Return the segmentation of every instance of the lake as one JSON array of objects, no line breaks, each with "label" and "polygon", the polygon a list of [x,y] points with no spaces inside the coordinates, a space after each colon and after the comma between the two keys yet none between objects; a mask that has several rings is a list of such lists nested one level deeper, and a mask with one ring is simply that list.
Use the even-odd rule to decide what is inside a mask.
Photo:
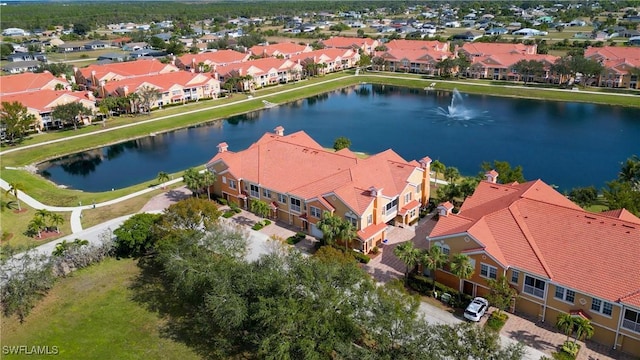
[{"label": "lake", "polygon": [[522,166],[526,180],[541,178],[545,183],[556,185],[562,190],[591,185],[602,188],[606,181],[616,178],[622,162],[634,154],[640,154],[640,109],[580,103],[544,101],[461,94],[456,92],[410,89],[385,85],[361,84],[268,109],[188,128],[129,141],[59,158],[39,165],[40,174],[60,185],[89,192],[98,192],[121,188],[154,179],[160,171],[171,173],[204,164],[216,154],[218,142],[227,142],[231,151],[243,150],[265,133],[280,125],[285,128],[285,135],[302,129],[325,147],[331,147],[336,137],[345,136],[351,140],[353,151],[375,153],[391,148],[409,161],[427,156],[459,169],[463,175],[475,175],[481,171],[480,164],[485,161],[499,160]]}]

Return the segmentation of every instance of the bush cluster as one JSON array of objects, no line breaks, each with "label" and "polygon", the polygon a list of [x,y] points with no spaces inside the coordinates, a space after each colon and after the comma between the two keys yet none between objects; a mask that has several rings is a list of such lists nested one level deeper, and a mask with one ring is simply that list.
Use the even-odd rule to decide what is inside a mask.
[{"label": "bush cluster", "polygon": [[294,235],[286,239],[287,244],[291,245],[295,245],[296,244],[302,240],[306,238],[306,234],[301,232],[299,232]]},{"label": "bush cluster", "polygon": [[508,315],[504,312],[493,312],[489,318],[488,319],[485,326],[490,329],[494,331],[499,332],[501,329],[505,324],[508,319]]},{"label": "bush cluster", "polygon": [[368,264],[370,260],[370,257],[365,254],[359,252],[353,251],[352,253],[356,260],[357,260],[361,263],[366,264]]},{"label": "bush cluster", "polygon": [[254,230],[259,230],[271,224],[271,221],[267,219],[260,221],[253,225],[252,228]]},{"label": "bush cluster", "polygon": [[[428,277],[416,274],[409,276],[408,285],[411,289],[429,297],[433,297],[433,280]],[[472,300],[470,296],[463,294],[456,290],[438,282],[436,282],[436,292],[439,294],[447,293],[452,296],[453,306],[456,307],[463,308]]]}]

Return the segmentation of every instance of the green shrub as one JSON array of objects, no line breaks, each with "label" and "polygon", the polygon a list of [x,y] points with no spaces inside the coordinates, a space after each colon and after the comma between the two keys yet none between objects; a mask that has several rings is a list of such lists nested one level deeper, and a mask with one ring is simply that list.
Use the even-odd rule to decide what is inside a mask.
[{"label": "green shrub", "polygon": [[223,198],[219,198],[218,200],[217,198],[217,202],[222,205],[228,205],[228,201],[227,200]]},{"label": "green shrub", "polygon": [[299,237],[303,239],[307,236],[306,235],[304,232],[297,232],[295,236]]},{"label": "green shrub", "polygon": [[287,244],[292,245],[294,245],[301,241],[302,239],[294,235],[286,239]]},{"label": "green shrub", "polygon": [[378,247],[376,247],[378,246],[375,247],[370,251],[374,254],[378,254],[380,251]]},{"label": "green shrub", "polygon": [[575,357],[564,351],[560,350],[560,351],[552,353],[552,358],[555,360],[575,360]]},{"label": "green shrub", "polygon": [[574,342],[570,341],[565,341],[562,346],[562,352],[564,352],[570,355],[572,359],[575,359],[579,350],[580,350],[580,345]]},{"label": "green shrub", "polygon": [[255,224],[252,227],[252,229],[257,231],[258,230],[262,229],[265,226],[261,223],[263,222],[259,222]]},{"label": "green shrub", "polygon": [[357,260],[362,263],[365,264],[369,263],[370,259],[370,257],[366,255],[359,252],[354,251],[352,252],[356,260]]},{"label": "green shrub", "polygon": [[266,219],[264,221],[263,219],[263,224],[265,227],[271,224],[272,222],[270,220]]},{"label": "green shrub", "polygon": [[241,209],[237,207],[235,208],[233,208],[232,211],[237,214],[241,213]]},{"label": "green shrub", "polygon": [[225,218],[229,218],[233,216],[234,214],[235,216],[235,212],[234,211],[228,210],[229,211],[225,211],[222,216]]},{"label": "green shrub", "polygon": [[486,327],[494,331],[499,332],[501,329],[505,324],[508,318],[507,314],[503,312],[497,313],[499,312],[493,312],[487,321],[485,325],[485,327]]}]

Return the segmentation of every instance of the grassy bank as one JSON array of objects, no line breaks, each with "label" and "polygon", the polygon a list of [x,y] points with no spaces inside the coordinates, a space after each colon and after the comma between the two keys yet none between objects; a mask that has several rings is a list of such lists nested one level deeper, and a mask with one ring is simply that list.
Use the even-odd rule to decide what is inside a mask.
[{"label": "grassy bank", "polygon": [[[120,260],[108,259],[103,262],[77,272],[66,278],[60,279],[45,299],[36,306],[23,325],[14,318],[2,318],[2,346],[17,346],[17,345],[58,347],[60,358],[71,359],[185,359],[200,359],[191,349],[182,344],[161,336],[163,321],[157,315],[132,300],[134,293],[129,287],[131,280],[140,273],[133,260],[127,259]],[[16,359],[22,357],[17,356],[3,355],[2,359]]]},{"label": "grassy bank", "polygon": [[[53,233],[49,236],[45,238],[35,238],[25,235],[29,222],[35,217],[36,210],[27,206],[24,202],[21,202],[21,207],[23,211],[17,212],[11,209],[3,209],[1,217],[0,227],[1,229],[0,233],[8,235],[7,239],[3,239],[0,244],[5,245],[10,245],[13,247],[28,247],[37,246],[42,244],[59,238],[71,234],[70,216],[70,212],[61,212],[57,213],[64,217],[64,222],[59,227],[60,233]],[[15,201],[14,197],[1,191],[0,198],[4,201]]]},{"label": "grassy bank", "polygon": [[[436,80],[419,75],[409,74],[377,73],[362,73],[358,76],[349,76],[349,73],[338,73],[308,80],[271,87],[257,91],[252,99],[243,94],[233,94],[232,98],[205,101],[167,109],[138,117],[111,118],[107,123],[108,128],[135,123],[135,126],[124,127],[101,133],[29,149],[21,150],[2,155],[2,166],[18,167],[36,163],[53,158],[127,140],[146,136],[150,133],[156,133],[221,119],[264,108],[263,100],[278,103],[290,102],[350,85],[361,83],[377,83],[422,89],[436,81],[436,90],[451,90],[455,88],[462,92],[500,96],[568,101],[578,101],[625,106],[640,106],[640,97],[620,96],[605,94],[589,94],[572,91],[555,91],[516,86],[493,86],[487,81],[467,81],[463,82]],[[130,187],[109,192],[91,193],[61,188],[41,177],[21,170],[3,170],[0,176],[8,182],[18,181],[24,184],[26,192],[40,201],[49,205],[74,206],[81,202],[85,204],[110,200],[149,187],[155,183],[155,179]],[[48,140],[54,140],[80,134],[87,134],[103,130],[102,126],[90,126],[79,130],[39,135],[25,141],[24,145],[34,144]]]}]

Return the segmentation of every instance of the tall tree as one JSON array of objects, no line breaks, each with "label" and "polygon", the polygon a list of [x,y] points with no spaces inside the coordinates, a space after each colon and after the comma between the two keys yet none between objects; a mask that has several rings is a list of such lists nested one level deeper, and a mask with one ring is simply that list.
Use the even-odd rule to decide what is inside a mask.
[{"label": "tall tree", "polygon": [[351,145],[351,140],[346,137],[338,137],[334,142],[333,148],[337,151],[338,151],[345,148],[349,148]]},{"label": "tall tree", "polygon": [[37,120],[34,114],[29,113],[27,108],[19,102],[15,101],[16,102],[2,102],[0,112],[0,124],[4,127],[8,141],[12,143],[22,140],[31,127],[35,127]]},{"label": "tall tree", "polygon": [[465,280],[470,279],[473,274],[475,270],[471,264],[470,258],[465,254],[455,254],[452,259],[450,263],[450,267],[451,273],[460,279],[460,283]]},{"label": "tall tree", "polygon": [[63,224],[65,220],[63,216],[61,214],[57,213],[51,213],[51,215],[49,216],[51,224],[56,227],[56,232],[59,233],[60,233],[60,231],[59,226]]},{"label": "tall tree", "polygon": [[156,102],[160,96],[161,92],[157,88],[150,86],[144,86],[137,91],[144,109],[149,113],[152,107]]},{"label": "tall tree", "polygon": [[184,172],[183,176],[183,180],[188,189],[192,191],[194,194],[198,195],[203,187],[202,183],[202,175],[199,171],[194,168],[189,168]]},{"label": "tall tree", "polygon": [[586,207],[591,205],[597,200],[598,192],[596,188],[592,186],[588,187],[575,188],[570,191],[568,195],[571,200],[576,203],[582,207]]},{"label": "tall tree", "polygon": [[332,245],[335,243],[339,236],[340,229],[342,225],[342,219],[339,217],[325,210],[322,215],[320,221],[318,221],[316,225],[323,234],[321,241],[323,245]]},{"label": "tall tree", "polygon": [[163,189],[167,187],[164,184],[165,182],[169,181],[169,174],[163,171],[162,171],[158,173],[157,178],[157,179],[159,183],[163,184],[163,185]]},{"label": "tall tree", "polygon": [[591,338],[594,334],[594,328],[590,320],[582,317],[578,317],[574,319],[575,326],[575,343],[579,340],[587,339]]},{"label": "tall tree", "polygon": [[438,160],[434,160],[431,164],[431,168],[435,173],[435,177],[436,181],[435,185],[437,188],[438,184],[437,182],[438,178],[439,173],[440,174],[444,174],[446,167],[443,163]]},{"label": "tall tree", "polygon": [[458,179],[460,178],[460,174],[459,170],[455,167],[448,166],[444,171],[444,177],[450,184],[454,182]]},{"label": "tall tree", "polygon": [[510,286],[509,282],[505,276],[501,275],[496,279],[488,279],[487,281],[490,291],[487,298],[490,304],[497,308],[498,315],[502,311],[507,309],[510,305],[512,301],[516,297],[517,293],[515,289]]},{"label": "tall tree", "polygon": [[91,115],[92,111],[79,102],[69,102],[71,103],[61,104],[54,107],[51,115],[54,119],[58,119],[63,121],[64,123],[73,125],[76,130],[78,125],[81,120],[81,116],[86,115]]},{"label": "tall tree", "polygon": [[160,221],[161,215],[148,213],[141,213],[134,215],[128,219],[117,229],[113,233],[116,237],[116,250],[120,256],[126,256],[139,257],[145,255],[152,249],[156,239],[153,233],[153,226]]},{"label": "tall tree", "polygon": [[207,194],[207,199],[211,199],[210,187],[214,185],[215,183],[217,178],[215,174],[208,170],[205,170],[201,175],[201,184],[206,188]]},{"label": "tall tree", "polygon": [[10,193],[11,194],[16,198],[18,209],[18,211],[22,211],[20,201],[18,195],[19,195],[19,191],[24,191],[24,186],[20,183],[16,182],[12,182],[10,183],[9,184],[9,189],[7,189],[6,193]]},{"label": "tall tree", "polygon": [[[498,181],[503,184],[507,184],[515,182],[522,183],[526,181],[523,175],[523,168],[519,165],[514,168],[506,161],[502,161],[494,160],[492,164],[485,162],[481,163],[481,168],[485,171],[489,171],[493,169],[499,173]],[[484,174],[481,175],[484,177]]]},{"label": "tall tree", "polygon": [[405,264],[406,268],[405,273],[405,281],[408,280],[410,270],[414,268],[421,260],[421,250],[415,247],[413,241],[407,241],[396,246],[393,252],[396,257]]},{"label": "tall tree", "polygon": [[271,211],[268,204],[265,202],[261,200],[256,199],[252,199],[250,202],[250,208],[252,212],[261,217],[267,217]]},{"label": "tall tree", "polygon": [[433,276],[433,292],[436,288],[437,270],[446,264],[448,260],[448,256],[442,252],[441,247],[434,244],[427,250],[423,251],[421,260],[424,266],[432,272]]},{"label": "tall tree", "polygon": [[526,84],[530,78],[538,76],[544,74],[544,65],[541,61],[523,59],[514,64],[512,68],[516,73],[520,75],[521,80]]}]

